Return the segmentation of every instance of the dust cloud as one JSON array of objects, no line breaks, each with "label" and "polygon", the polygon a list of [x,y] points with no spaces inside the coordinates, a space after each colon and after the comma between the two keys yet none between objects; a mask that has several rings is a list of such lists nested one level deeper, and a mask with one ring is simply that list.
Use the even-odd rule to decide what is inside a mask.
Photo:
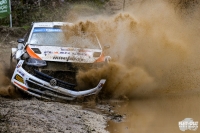
[{"label": "dust cloud", "polygon": [[11,80],[11,74],[10,70],[5,64],[1,63],[0,66],[0,76],[1,74],[0,83],[0,95],[3,96],[7,97],[7,96],[9,97],[16,98],[20,96],[19,92],[17,91],[11,83],[10,78]]},{"label": "dust cloud", "polygon": [[199,36],[199,21],[198,10],[194,10],[188,14],[182,14],[178,7],[177,9],[177,4],[172,1],[164,1],[143,1],[132,3],[123,11],[111,16],[101,15],[94,18],[76,20],[74,26],[70,27],[64,27],[72,31],[76,29],[83,33],[95,33],[98,37],[102,45],[110,45],[109,49],[104,50],[105,55],[110,55],[112,59],[111,63],[101,69],[95,70],[91,70],[87,72],[80,72],[77,76],[78,83],[80,88],[87,88],[96,85],[101,78],[106,78],[107,81],[102,92],[110,97],[118,98],[122,96],[130,98],[139,95],[149,95],[175,93],[181,93],[188,90],[194,90],[199,87],[199,62],[200,64],[199,55],[199,46],[200,41]]}]

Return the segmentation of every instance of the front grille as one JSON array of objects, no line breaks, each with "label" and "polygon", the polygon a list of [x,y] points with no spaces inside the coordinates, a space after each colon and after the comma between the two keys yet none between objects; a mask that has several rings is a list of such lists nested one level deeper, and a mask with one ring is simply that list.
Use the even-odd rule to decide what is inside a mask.
[{"label": "front grille", "polygon": [[35,80],[30,79],[26,81],[29,87],[28,91],[35,94],[40,96],[42,97],[46,97],[52,99],[58,98],[59,99],[71,100],[75,98],[68,96],[70,95],[65,95],[57,92],[50,89],[45,88],[45,86],[41,86],[43,85],[37,83]]},{"label": "front grille", "polygon": [[57,86],[68,89],[72,90],[76,90],[73,88],[77,85],[69,83],[68,83],[58,79],[50,76],[41,72],[40,72],[36,70],[33,71],[35,72],[34,75],[35,76],[38,78],[47,82],[50,82],[51,79],[55,79],[57,82]]},{"label": "front grille", "polygon": [[[38,90],[43,91],[47,89],[45,87],[42,87],[42,85],[34,80],[30,79],[26,81],[29,87],[31,87],[31,88],[37,88]],[[38,83],[38,84],[35,84],[35,83]],[[33,82],[35,82],[34,84]],[[40,84],[39,86],[38,84]],[[30,81],[29,81],[30,80]],[[40,85],[41,85],[41,86]]]},{"label": "front grille", "polygon": [[76,73],[71,71],[58,71],[44,70],[42,68],[40,72],[45,74],[51,77],[55,77],[54,78],[59,80],[65,82],[73,84],[76,84]]}]

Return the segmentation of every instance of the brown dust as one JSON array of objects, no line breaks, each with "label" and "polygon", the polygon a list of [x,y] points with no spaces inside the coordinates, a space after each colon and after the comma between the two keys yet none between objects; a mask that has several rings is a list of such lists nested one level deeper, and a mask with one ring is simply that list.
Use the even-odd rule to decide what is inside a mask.
[{"label": "brown dust", "polygon": [[[82,33],[95,33],[99,39],[102,46],[106,45],[110,45],[110,48],[104,51],[105,54],[111,56],[112,60],[110,64],[98,70],[91,70],[87,72],[79,72],[77,77],[79,88],[89,88],[93,87],[103,78],[107,79],[106,85],[104,86],[103,93],[111,97],[117,98],[123,96],[131,98],[140,95],[154,95],[158,93],[168,94],[169,93],[179,93],[188,90],[194,89],[199,87],[199,72],[197,71],[199,68],[199,41],[200,43],[199,35],[198,22],[196,15],[198,11],[195,11],[187,20],[187,13],[185,16],[180,14],[176,9],[174,4],[167,1],[146,1],[144,2],[136,3],[126,8],[126,10],[115,15],[111,16],[99,16],[94,19],[91,18],[87,19],[76,20],[74,26],[66,27],[69,32],[75,35]],[[74,32],[74,30],[78,30],[78,32]]]}]

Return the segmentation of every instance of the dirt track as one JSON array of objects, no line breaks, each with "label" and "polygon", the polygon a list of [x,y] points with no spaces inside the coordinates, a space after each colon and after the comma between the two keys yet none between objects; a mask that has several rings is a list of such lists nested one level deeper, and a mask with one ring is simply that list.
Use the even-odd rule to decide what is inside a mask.
[{"label": "dirt track", "polygon": [[106,123],[106,117],[100,114],[97,114],[87,110],[83,110],[81,106],[70,104],[66,104],[55,102],[44,102],[36,99],[28,100],[17,99],[15,100],[5,99],[1,98],[1,107],[0,114],[1,112],[0,128],[2,133],[6,132],[21,133],[27,133],[31,132],[38,133],[44,132],[48,133],[63,132],[72,132],[76,133],[85,132],[97,132],[106,133],[105,129]]}]

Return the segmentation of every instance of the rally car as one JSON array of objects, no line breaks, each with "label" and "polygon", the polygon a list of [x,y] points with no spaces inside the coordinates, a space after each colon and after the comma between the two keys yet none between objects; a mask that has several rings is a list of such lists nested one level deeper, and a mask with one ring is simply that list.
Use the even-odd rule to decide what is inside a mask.
[{"label": "rally car", "polygon": [[23,37],[25,38],[18,39],[18,44],[17,48],[12,48],[11,57],[11,68],[13,63],[13,62],[17,62],[13,73],[11,81],[16,87],[33,96],[40,98],[48,99],[52,100],[57,99],[72,100],[76,98],[96,94],[101,90],[107,79],[101,79],[95,88],[88,88],[80,91],[74,88],[77,86],[76,79],[76,75],[79,70],[87,71],[89,69],[105,65],[109,61],[110,57],[108,56],[104,56],[102,47],[96,35],[94,34],[90,34],[90,37],[86,36],[84,37],[76,36],[66,37],[65,32],[68,32],[62,27],[66,26],[73,26],[73,23],[63,22],[34,22],[32,26],[28,33]]}]

